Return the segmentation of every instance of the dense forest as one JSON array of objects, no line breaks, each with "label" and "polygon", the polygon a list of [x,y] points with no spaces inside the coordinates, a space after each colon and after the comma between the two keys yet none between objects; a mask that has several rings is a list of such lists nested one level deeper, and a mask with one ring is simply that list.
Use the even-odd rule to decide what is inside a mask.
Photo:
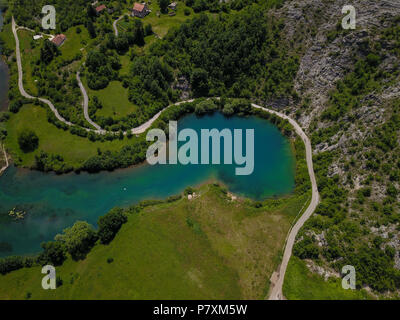
[{"label": "dense forest", "polygon": [[204,14],[187,21],[177,29],[172,31],[163,39],[154,43],[150,48],[150,54],[133,58],[130,77],[125,81],[129,88],[129,97],[132,102],[141,106],[146,106],[141,113],[120,119],[121,128],[131,127],[159,111],[170,103],[177,100],[181,92],[170,85],[178,79],[186,79],[190,84],[191,93],[194,97],[221,96],[254,98],[264,101],[270,101],[283,98],[297,98],[297,94],[293,89],[293,80],[296,74],[299,60],[296,54],[289,51],[282,35],[283,22],[267,16],[265,10],[260,10],[260,6],[255,6],[244,9],[238,13],[228,15],[223,13],[214,18]]}]

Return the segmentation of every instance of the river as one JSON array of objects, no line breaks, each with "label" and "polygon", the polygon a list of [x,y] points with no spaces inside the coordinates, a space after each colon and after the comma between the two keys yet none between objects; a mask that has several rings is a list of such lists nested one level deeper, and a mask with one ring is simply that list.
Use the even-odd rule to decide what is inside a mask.
[{"label": "river", "polygon": [[[28,254],[40,251],[40,243],[53,239],[55,235],[78,220],[84,220],[95,225],[99,216],[103,215],[115,206],[125,207],[146,199],[154,198],[159,199],[182,192],[187,186],[195,186],[211,179],[216,179],[224,183],[232,193],[259,200],[291,193],[294,187],[294,159],[289,142],[278,129],[267,121],[256,117],[236,117],[227,118],[219,113],[198,118],[193,114],[185,117],[178,122],[179,130],[190,127],[198,132],[203,128],[232,129],[255,129],[255,138],[254,173],[248,176],[235,176],[236,164],[228,165],[159,165],[151,166],[147,164],[131,168],[93,174],[88,173],[60,175],[10,167],[0,178],[0,248],[3,248],[0,256],[15,254]],[[12,219],[8,214],[13,208],[27,214],[23,220]],[[13,250],[4,251],[8,247]]]}]

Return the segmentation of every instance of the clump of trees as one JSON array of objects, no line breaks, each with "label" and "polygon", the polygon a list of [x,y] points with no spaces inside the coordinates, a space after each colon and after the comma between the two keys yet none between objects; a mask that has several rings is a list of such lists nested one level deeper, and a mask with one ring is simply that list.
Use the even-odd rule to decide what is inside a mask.
[{"label": "clump of trees", "polygon": [[120,34],[116,36],[112,33],[108,33],[106,37],[106,44],[107,48],[112,49],[116,49],[119,54],[123,54],[127,52],[129,48],[134,45],[141,46],[145,45],[144,37],[148,35],[152,34],[152,30],[151,25],[146,25],[146,28],[144,29],[142,21],[136,19],[131,21],[128,26],[126,32]]},{"label": "clump of trees", "polygon": [[50,41],[44,41],[42,48],[41,46],[40,55],[40,61],[45,64],[47,65],[48,64],[52,61],[54,57],[58,56],[60,53],[56,45]]},{"label": "clump of trees", "polygon": [[67,173],[73,170],[73,167],[67,164],[64,160],[62,156],[55,154],[51,154],[47,153],[42,150],[40,150],[39,154],[35,154],[35,163],[33,167],[34,169],[45,172],[52,171],[56,172],[57,173]]},{"label": "clump of trees", "polygon": [[42,243],[42,245],[41,245],[44,251],[39,255],[39,260],[41,264],[52,264],[53,266],[57,266],[61,265],[65,261],[67,257],[66,253],[66,249],[65,245],[61,242],[57,241],[48,241],[50,242]]},{"label": "clump of trees", "polygon": [[113,239],[123,224],[127,222],[127,217],[121,208],[114,208],[105,215],[98,219],[98,227],[99,225],[98,234],[101,243],[106,244],[110,243]]},{"label": "clump of trees", "polygon": [[87,76],[87,80],[89,88],[96,90],[102,89],[106,87],[110,81],[118,77],[118,71],[121,67],[118,56],[109,53],[107,54],[106,50],[101,50],[95,49],[90,51],[87,58],[86,65],[88,69]]},{"label": "clump of trees", "polygon": [[18,133],[18,143],[21,150],[26,153],[34,151],[37,148],[39,144],[39,139],[35,132],[33,130],[29,129],[25,128],[27,129],[24,129]]},{"label": "clump of trees", "polygon": [[98,238],[95,229],[91,225],[86,222],[82,221],[77,221],[73,226],[64,230],[62,234],[56,235],[55,240],[60,242],[64,244],[67,251],[75,260],[84,259],[86,255],[90,250],[93,246]]}]

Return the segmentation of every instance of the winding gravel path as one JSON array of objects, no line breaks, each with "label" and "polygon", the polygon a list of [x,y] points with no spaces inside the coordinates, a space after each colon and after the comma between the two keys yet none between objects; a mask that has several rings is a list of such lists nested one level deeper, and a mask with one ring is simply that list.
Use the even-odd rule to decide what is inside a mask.
[{"label": "winding gravel path", "polygon": [[124,13],[123,15],[122,15],[117,19],[113,22],[113,27],[115,35],[116,36],[118,36],[118,30],[117,25],[118,21],[122,19],[125,15]]},{"label": "winding gravel path", "polygon": [[[271,279],[271,289],[269,297],[270,300],[277,300],[284,299],[282,292],[282,288],[285,274],[292,251],[295,239],[298,232],[305,222],[312,214],[316,208],[319,202],[319,194],[313,168],[311,142],[300,126],[296,121],[284,114],[255,104],[251,104],[255,108],[262,109],[289,121],[294,128],[296,132],[302,139],[306,148],[306,160],[309,174],[312,186],[312,196],[310,204],[302,215],[291,229],[288,236],[281,264]],[[25,92],[23,85],[23,75],[20,51],[19,42],[14,17],[12,17],[12,30],[15,38],[16,46],[16,55],[18,70],[18,85],[22,96],[29,99],[37,99]],[[85,118],[96,130],[86,128],[87,131],[91,131],[99,134],[112,133],[103,129],[91,120],[88,113],[88,97],[85,89],[80,79],[78,71],[77,76],[78,83],[83,95],[83,105]],[[132,134],[139,134],[145,132],[161,114],[165,110],[171,106],[168,106],[155,115],[149,120],[143,124],[130,130]],[[48,105],[59,121],[71,126],[75,125],[60,116],[57,110],[49,100],[42,98],[36,98]],[[118,35],[117,22],[122,16],[113,23],[115,34]],[[177,105],[187,102],[192,102],[193,99],[172,104]],[[7,166],[8,161],[6,156]],[[1,172],[5,170],[4,167]]]},{"label": "winding gravel path", "polygon": [[312,186],[312,196],[310,204],[302,215],[297,221],[295,225],[292,227],[288,236],[284,252],[281,264],[278,270],[271,279],[271,290],[268,300],[280,300],[284,299],[282,288],[285,274],[292,251],[296,236],[299,230],[314,212],[319,202],[319,194],[313,167],[311,142],[298,123],[286,115],[282,113],[253,104],[252,105],[253,107],[260,108],[278,116],[289,121],[294,128],[296,132],[302,139],[306,148],[306,160],[309,174]]},{"label": "winding gravel path", "polygon": [[12,19],[12,31],[14,35],[16,44],[16,57],[18,69],[18,84],[19,90],[22,96],[29,99],[37,99],[42,102],[48,105],[52,111],[55,115],[57,119],[70,126],[74,125],[73,124],[62,117],[54,106],[49,100],[42,98],[37,98],[28,94],[25,90],[23,86],[23,75],[21,57],[20,50],[19,41],[16,28],[16,24],[13,16]]},{"label": "winding gravel path", "polygon": [[91,124],[92,126],[96,128],[97,132],[101,134],[103,134],[107,131],[104,130],[97,124],[93,121],[91,119],[88,112],[88,101],[89,101],[87,93],[81,81],[80,76],[80,72],[78,71],[76,75],[76,78],[81,91],[83,96],[83,102],[84,116],[87,122]]}]

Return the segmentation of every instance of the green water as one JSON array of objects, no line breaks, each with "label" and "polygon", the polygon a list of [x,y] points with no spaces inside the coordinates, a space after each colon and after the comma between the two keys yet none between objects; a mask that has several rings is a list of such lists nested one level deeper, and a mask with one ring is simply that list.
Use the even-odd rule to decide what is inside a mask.
[{"label": "green water", "polygon": [[[11,167],[0,178],[0,242],[6,242],[12,245],[13,252],[0,252],[0,255],[39,253],[41,242],[53,239],[55,235],[78,220],[85,220],[95,225],[99,216],[103,215],[114,206],[127,206],[148,198],[162,198],[182,192],[187,186],[195,186],[211,178],[215,178],[227,185],[230,191],[243,196],[259,199],[290,193],[294,186],[294,160],[288,140],[282,136],[278,129],[265,120],[254,117],[247,118],[233,117],[228,119],[219,113],[199,118],[194,115],[189,115],[178,122],[179,129],[192,128],[198,132],[202,129],[255,129],[254,142],[255,150],[254,173],[248,176],[235,176],[236,165],[144,165],[132,168],[96,174],[82,173],[78,175],[74,173],[60,176],[50,173],[44,173]],[[28,213],[23,221],[14,221],[6,214],[15,207]]]}]

